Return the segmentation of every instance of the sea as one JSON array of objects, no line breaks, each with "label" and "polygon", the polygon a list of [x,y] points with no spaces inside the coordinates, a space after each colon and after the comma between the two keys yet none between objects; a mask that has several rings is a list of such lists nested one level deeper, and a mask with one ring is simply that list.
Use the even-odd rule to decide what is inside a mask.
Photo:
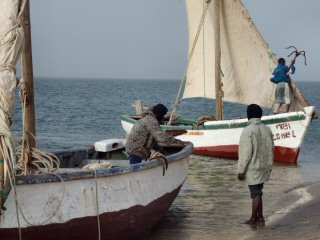
[{"label": "sea", "polygon": [[[34,83],[36,116],[36,132],[39,149],[46,151],[54,151],[66,149],[79,148],[107,138],[125,138],[125,133],[121,127],[120,114],[131,114],[135,112],[133,105],[135,100],[142,100],[144,106],[162,103],[172,109],[180,84],[178,80],[75,79],[36,78]],[[189,175],[179,194],[166,215],[160,223],[142,237],[143,240],[181,239],[245,239],[257,230],[242,224],[251,215],[251,201],[247,186],[242,182],[237,181],[236,174],[237,161],[192,155],[190,161]],[[267,223],[281,207],[285,207],[286,203],[279,203],[279,199],[294,189],[320,180],[320,127],[320,120],[314,120],[308,130],[304,140],[297,164],[291,165],[275,164],[270,181],[264,185],[264,212]],[[206,99],[191,99],[181,101],[179,111],[186,118],[194,119],[204,115],[215,115],[215,101]],[[316,107],[317,112],[320,108],[320,82],[296,82],[311,105]],[[225,119],[246,117],[246,106],[237,104],[225,103]],[[22,123],[21,119],[22,113],[17,91],[14,115],[14,121],[12,129],[17,139],[21,137]],[[270,110],[264,108],[264,114],[269,114]]]}]

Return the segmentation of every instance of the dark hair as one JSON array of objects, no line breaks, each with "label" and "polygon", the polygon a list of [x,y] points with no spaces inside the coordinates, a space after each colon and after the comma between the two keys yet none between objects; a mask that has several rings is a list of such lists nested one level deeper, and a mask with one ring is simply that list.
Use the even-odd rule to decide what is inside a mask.
[{"label": "dark hair", "polygon": [[247,114],[248,120],[252,118],[261,118],[262,116],[262,110],[260,106],[256,104],[252,104],[247,107]]},{"label": "dark hair", "polygon": [[281,63],[285,63],[285,59],[283,58],[279,58],[278,61],[279,65]]},{"label": "dark hair", "polygon": [[153,105],[152,111],[155,115],[158,121],[161,121],[165,115],[168,111],[168,109],[162,104],[160,103],[158,104],[154,106]]}]

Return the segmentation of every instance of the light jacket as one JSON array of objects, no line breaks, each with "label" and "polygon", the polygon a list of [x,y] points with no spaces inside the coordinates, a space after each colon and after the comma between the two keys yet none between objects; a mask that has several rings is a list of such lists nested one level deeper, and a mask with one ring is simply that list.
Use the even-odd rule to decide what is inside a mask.
[{"label": "light jacket", "polygon": [[171,135],[166,133],[165,131],[161,130],[159,123],[152,111],[147,111],[144,117],[140,119],[137,123],[135,123],[127,139],[126,146],[126,152],[130,155],[135,155],[144,159],[150,157],[151,150],[156,147],[156,143],[171,144],[173,143],[182,144],[183,142],[175,138]]},{"label": "light jacket", "polygon": [[269,127],[266,126],[262,123],[260,118],[253,118],[249,120],[249,125],[243,130],[240,138],[239,149],[238,173],[245,173],[245,180],[248,185],[254,185],[266,182],[269,178],[273,164],[274,155],[273,148],[274,147],[272,133]]},{"label": "light jacket", "polygon": [[[278,64],[278,65],[274,70],[272,75],[270,79],[272,82],[277,84],[278,83],[282,82],[289,83],[290,81],[289,71],[289,67],[285,65],[281,64]],[[291,74],[294,74],[296,68],[293,66],[291,66],[290,71]]]}]

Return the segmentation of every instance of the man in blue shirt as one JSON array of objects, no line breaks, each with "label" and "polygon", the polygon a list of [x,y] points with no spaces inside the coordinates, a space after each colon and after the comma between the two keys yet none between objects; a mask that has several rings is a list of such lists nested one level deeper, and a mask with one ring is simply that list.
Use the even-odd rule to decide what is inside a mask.
[{"label": "man in blue shirt", "polygon": [[294,65],[296,60],[292,60],[291,64],[289,67],[285,65],[285,59],[281,57],[278,61],[278,65],[274,70],[270,80],[277,85],[275,93],[275,103],[274,114],[278,114],[280,110],[282,104],[285,104],[286,110],[286,112],[288,112],[290,107],[290,103],[292,98],[292,94],[290,88],[290,79],[291,81],[289,74],[293,74],[295,73],[295,69]]}]

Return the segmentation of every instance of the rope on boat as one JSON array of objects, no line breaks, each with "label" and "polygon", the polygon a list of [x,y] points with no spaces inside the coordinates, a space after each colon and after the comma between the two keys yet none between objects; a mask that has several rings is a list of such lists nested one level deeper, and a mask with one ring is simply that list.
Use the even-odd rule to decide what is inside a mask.
[{"label": "rope on boat", "polygon": [[205,122],[212,121],[216,121],[216,118],[214,116],[210,115],[206,115],[204,116],[203,116],[197,119],[195,124],[194,127],[196,127],[196,128],[201,125],[204,125]]},{"label": "rope on boat", "polygon": [[188,70],[194,51],[196,46],[202,29],[204,25],[205,19],[206,16],[210,5],[211,0],[207,0],[206,2],[206,6],[203,10],[199,25],[198,26],[197,32],[195,37],[193,41],[192,47],[188,57],[188,60],[184,75],[183,76],[180,86],[173,109],[171,113],[169,121],[167,125],[171,125],[172,121],[172,117],[171,116],[175,115],[176,112],[179,107],[181,94],[183,89],[184,83],[185,85]]},{"label": "rope on boat", "polygon": [[95,177],[95,182],[96,198],[96,209],[97,217],[98,233],[98,240],[101,240],[101,228],[100,224],[99,209],[98,193],[98,185],[97,174],[96,169],[94,169]]},{"label": "rope on boat", "polygon": [[165,174],[166,169],[167,171],[168,166],[168,162],[164,155],[162,153],[154,151],[152,151],[150,157],[145,161],[149,161],[155,159],[156,159],[161,163],[163,170],[163,177]]},{"label": "rope on boat", "polygon": [[[39,174],[43,172],[47,173],[51,173],[57,170],[60,166],[60,162],[58,158],[54,154],[41,151],[37,149],[37,141],[35,137],[29,132],[25,131],[25,127],[23,127],[22,146],[17,148],[16,152],[17,162],[16,168],[18,171],[17,176],[22,175],[35,174]],[[20,99],[22,106],[23,116],[22,118],[23,126],[25,126],[26,118],[26,111],[27,93],[25,87],[24,81],[22,79],[20,82]],[[32,137],[36,143],[35,148],[29,146],[27,139],[27,135]],[[27,155],[31,155],[32,160],[29,164],[27,161]],[[40,168],[46,169],[44,170]]]},{"label": "rope on boat", "polygon": [[[66,190],[66,186],[64,181],[62,177],[57,174],[53,173],[49,173],[47,174],[51,174],[59,178],[63,184],[63,190],[62,195],[57,207],[56,208],[49,218],[42,222],[38,223],[31,223],[26,217],[19,202],[16,190],[16,187],[15,180],[13,185],[14,193],[14,197],[16,204],[17,208],[21,214],[21,215],[23,219],[28,225],[33,226],[45,225],[47,223],[54,217],[60,208],[60,207],[65,196]],[[19,223],[19,227],[20,229],[20,225]]]}]

